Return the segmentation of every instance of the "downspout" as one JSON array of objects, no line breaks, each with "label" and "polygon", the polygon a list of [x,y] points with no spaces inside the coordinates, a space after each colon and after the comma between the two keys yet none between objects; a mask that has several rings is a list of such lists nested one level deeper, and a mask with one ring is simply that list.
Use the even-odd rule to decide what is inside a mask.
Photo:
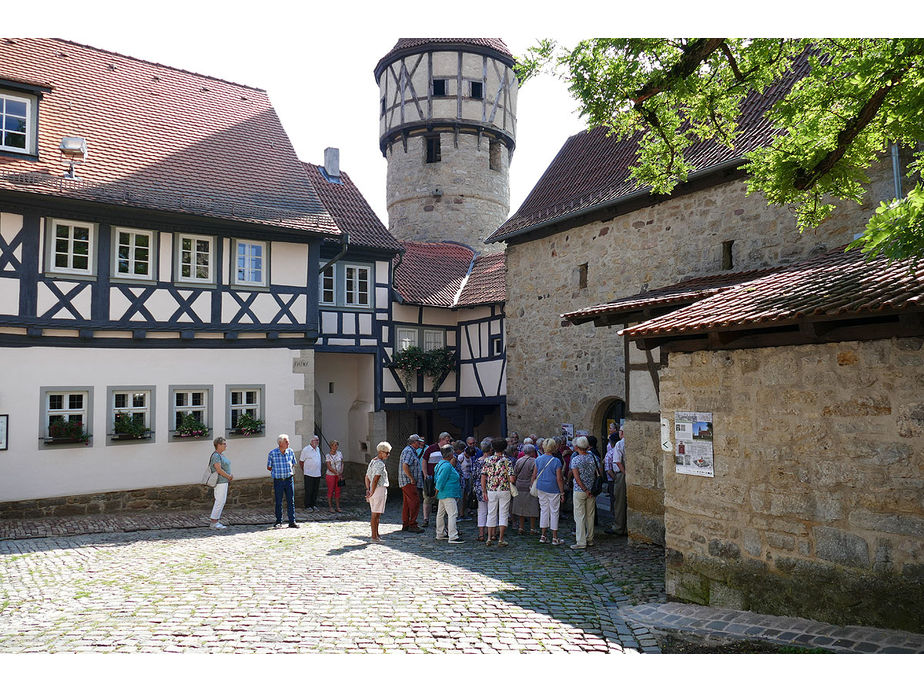
[{"label": "downspout", "polygon": [[341,245],[341,250],[336,256],[319,269],[319,275],[323,275],[324,271],[335,263],[344,256],[347,252],[349,244],[349,232],[343,230],[342,234]]},{"label": "downspout", "polygon": [[405,300],[395,286],[395,279],[397,268],[401,265],[406,249],[402,247],[402,250],[398,254],[398,259],[392,268],[392,274],[391,289],[395,296],[397,296],[399,303],[404,304]]},{"label": "downspout", "polygon": [[901,176],[899,154],[899,148],[896,142],[891,145],[891,154],[893,175],[895,194],[895,199],[899,200],[903,197],[901,180]]}]

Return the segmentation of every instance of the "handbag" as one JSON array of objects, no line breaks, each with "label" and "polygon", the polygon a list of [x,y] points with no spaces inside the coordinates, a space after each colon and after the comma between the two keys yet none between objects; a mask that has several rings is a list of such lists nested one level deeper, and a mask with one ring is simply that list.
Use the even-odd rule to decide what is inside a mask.
[{"label": "handbag", "polygon": [[341,488],[345,487],[345,481],[342,476],[338,476],[337,486]]},{"label": "handbag", "polygon": [[599,472],[599,471],[595,462],[594,466],[595,470],[595,475],[594,480],[592,484],[591,491],[591,495],[596,496],[600,495],[602,491],[603,485],[603,479]]},{"label": "handbag", "polygon": [[201,483],[213,489],[217,485],[218,475],[217,471],[212,471],[211,458],[203,475]]}]

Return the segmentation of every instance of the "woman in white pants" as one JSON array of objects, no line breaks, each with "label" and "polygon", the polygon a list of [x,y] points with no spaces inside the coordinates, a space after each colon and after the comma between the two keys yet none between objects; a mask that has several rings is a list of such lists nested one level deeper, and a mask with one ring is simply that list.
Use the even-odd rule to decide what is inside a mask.
[{"label": "woman in white pants", "polygon": [[570,473],[574,479],[573,502],[576,538],[576,543],[570,547],[574,549],[583,549],[594,544],[594,522],[596,510],[596,499],[592,492],[594,480],[598,473],[595,458],[588,453],[590,446],[588,439],[584,435],[575,439],[574,444],[577,454],[572,456],[570,462]]},{"label": "woman in white pants", "polygon": [[480,481],[483,493],[488,498],[488,510],[486,523],[488,535],[485,545],[490,546],[494,539],[497,530],[497,546],[504,547],[508,545],[504,538],[508,517],[511,495],[510,486],[515,483],[516,478],[513,473],[513,462],[504,454],[508,444],[505,439],[501,438],[491,441],[494,453],[485,463],[481,473]]},{"label": "woman in white pants", "polygon": [[227,527],[220,522],[221,514],[225,505],[230,482],[233,478],[230,461],[223,454],[227,446],[225,438],[217,437],[213,442],[215,450],[211,455],[209,463],[210,471],[217,472],[219,477],[214,488],[214,502],[210,517],[210,529],[223,529]]},{"label": "woman in white pants", "polygon": [[560,507],[564,492],[564,481],[562,475],[562,462],[554,455],[558,450],[558,443],[552,438],[546,438],[543,445],[544,454],[536,460],[531,482],[536,482],[540,509],[540,543],[549,543],[546,533],[547,529],[551,530],[552,538],[551,543],[556,546],[565,543],[558,536],[558,528]]}]

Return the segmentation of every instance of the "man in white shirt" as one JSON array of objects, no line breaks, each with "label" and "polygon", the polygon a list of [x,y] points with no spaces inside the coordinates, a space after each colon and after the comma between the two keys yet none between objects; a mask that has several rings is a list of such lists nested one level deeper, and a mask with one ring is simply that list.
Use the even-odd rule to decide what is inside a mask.
[{"label": "man in white shirt", "polygon": [[309,445],[302,449],[300,457],[300,466],[304,474],[305,508],[310,512],[314,512],[322,471],[321,454],[319,448],[319,436],[312,436]]}]

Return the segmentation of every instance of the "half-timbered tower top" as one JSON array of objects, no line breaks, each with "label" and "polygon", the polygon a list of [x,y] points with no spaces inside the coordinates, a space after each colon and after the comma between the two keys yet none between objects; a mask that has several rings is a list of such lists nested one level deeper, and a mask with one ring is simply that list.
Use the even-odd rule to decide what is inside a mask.
[{"label": "half-timbered tower top", "polygon": [[379,61],[374,72],[380,91],[380,147],[388,162],[387,199],[390,231],[400,240],[420,242],[460,242],[477,250],[484,249],[483,239],[503,223],[509,211],[509,166],[516,139],[516,104],[518,84],[511,53],[501,39],[435,38],[427,39],[400,39],[389,53]]}]

